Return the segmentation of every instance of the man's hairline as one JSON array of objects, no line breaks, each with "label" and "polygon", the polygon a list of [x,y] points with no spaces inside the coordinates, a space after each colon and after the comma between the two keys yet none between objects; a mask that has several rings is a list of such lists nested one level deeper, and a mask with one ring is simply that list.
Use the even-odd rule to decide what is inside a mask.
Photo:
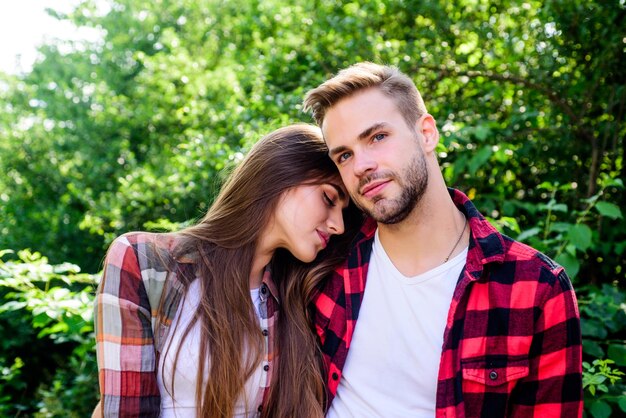
[{"label": "man's hairline", "polygon": [[427,110],[420,115],[415,115],[415,120],[411,121],[407,120],[397,101],[393,96],[388,94],[381,88],[381,84],[377,84],[377,85],[360,88],[353,91],[343,96],[331,105],[325,108],[323,117],[318,124],[318,126],[322,134],[322,138],[329,150],[328,154],[330,158],[331,151],[328,145],[328,142],[324,130],[324,125],[329,111],[342,101],[362,92],[376,88],[393,102],[396,109],[400,114],[409,128],[413,128],[415,123],[426,114],[430,114]]}]

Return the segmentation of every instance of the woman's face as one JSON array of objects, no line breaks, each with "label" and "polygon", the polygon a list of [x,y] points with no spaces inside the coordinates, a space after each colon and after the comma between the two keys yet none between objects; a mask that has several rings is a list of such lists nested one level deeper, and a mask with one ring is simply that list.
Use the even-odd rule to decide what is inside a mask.
[{"label": "woman's face", "polygon": [[274,248],[282,247],[288,250],[298,259],[304,262],[310,262],[314,260],[318,252],[326,247],[331,236],[344,233],[343,210],[348,206],[348,194],[338,177],[337,180],[319,184],[297,186],[283,193],[277,206],[270,234],[275,234],[271,240],[278,244]]}]

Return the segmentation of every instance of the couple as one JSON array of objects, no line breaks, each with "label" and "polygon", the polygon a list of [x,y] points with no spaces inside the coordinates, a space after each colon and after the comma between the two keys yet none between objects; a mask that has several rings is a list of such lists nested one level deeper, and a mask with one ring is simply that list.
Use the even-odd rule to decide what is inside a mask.
[{"label": "couple", "polygon": [[101,401],[93,415],[188,417],[453,417],[574,417],[582,415],[581,337],[576,297],[564,269],[537,251],[496,232],[461,191],[446,188],[435,153],[440,135],[413,82],[395,68],[362,62],[345,69],[308,93],[304,103],[322,130],[302,124],[279,129],[259,140],[229,179],[206,215],[198,224],[173,234],[128,233],[116,239],[109,249],[96,300],[96,332]]}]

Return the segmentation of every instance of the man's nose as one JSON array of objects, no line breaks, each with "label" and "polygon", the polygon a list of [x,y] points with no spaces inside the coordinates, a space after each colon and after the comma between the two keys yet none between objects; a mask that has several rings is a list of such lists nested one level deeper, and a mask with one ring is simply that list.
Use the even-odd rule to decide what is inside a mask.
[{"label": "man's nose", "polygon": [[353,165],[354,173],[358,178],[372,171],[375,171],[377,167],[377,163],[373,157],[370,153],[364,151],[353,155],[354,162]]}]

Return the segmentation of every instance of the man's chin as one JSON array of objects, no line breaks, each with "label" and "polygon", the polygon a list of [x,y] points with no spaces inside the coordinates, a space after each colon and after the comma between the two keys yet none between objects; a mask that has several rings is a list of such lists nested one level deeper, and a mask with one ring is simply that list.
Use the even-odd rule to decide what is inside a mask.
[{"label": "man's chin", "polygon": [[[384,206],[381,203],[377,208],[375,204],[373,209],[363,211],[379,223],[386,225],[392,225],[397,224],[403,221],[408,217],[411,212],[411,207],[407,206],[400,207],[396,206],[394,207]],[[390,202],[384,202],[388,204],[392,202]]]}]

